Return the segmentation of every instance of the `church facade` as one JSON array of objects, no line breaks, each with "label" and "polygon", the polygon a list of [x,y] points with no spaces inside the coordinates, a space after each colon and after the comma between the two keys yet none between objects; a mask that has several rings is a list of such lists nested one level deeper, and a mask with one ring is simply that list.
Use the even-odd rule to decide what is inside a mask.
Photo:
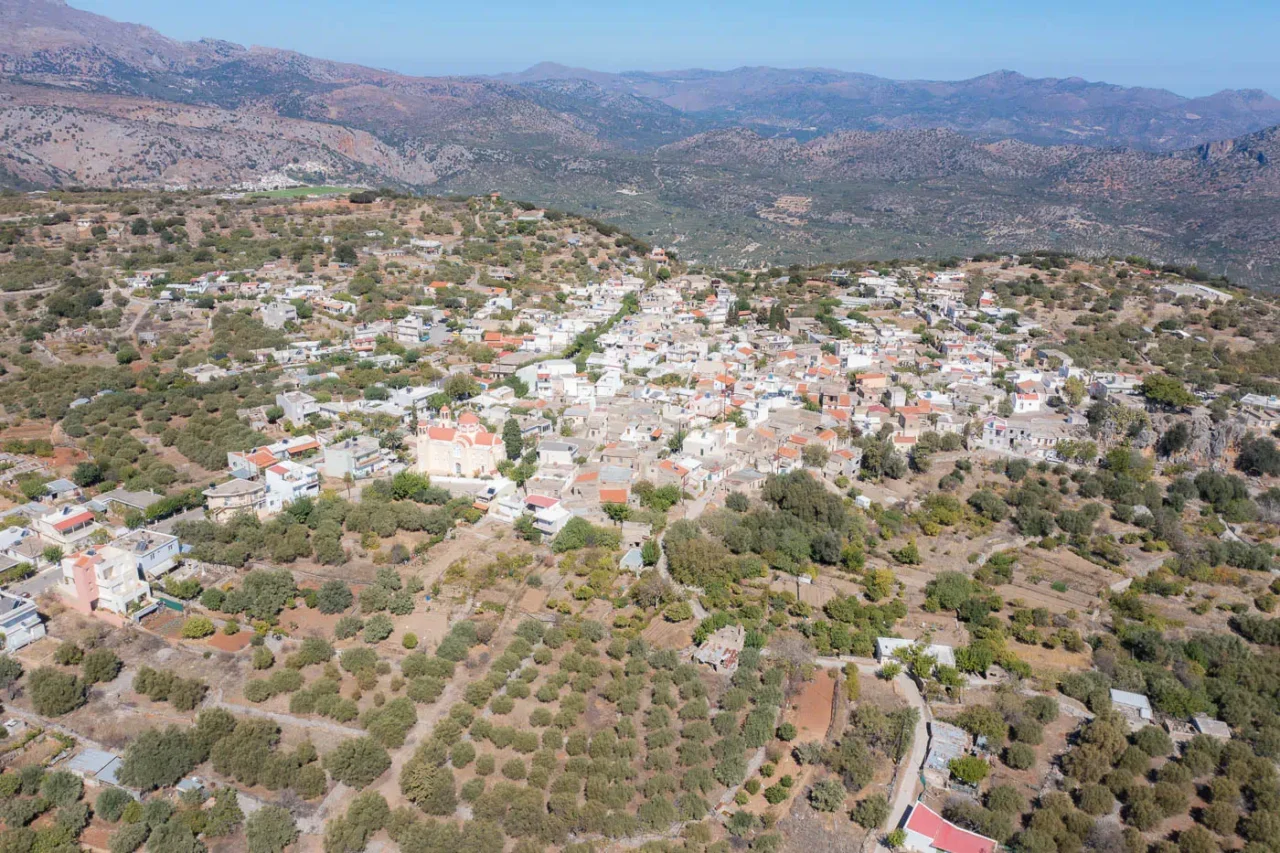
[{"label": "church facade", "polygon": [[417,454],[417,471],[428,476],[468,477],[496,476],[498,463],[505,458],[505,448],[499,435],[486,431],[474,413],[465,412],[454,422],[446,406],[435,421],[419,423],[416,436]]}]

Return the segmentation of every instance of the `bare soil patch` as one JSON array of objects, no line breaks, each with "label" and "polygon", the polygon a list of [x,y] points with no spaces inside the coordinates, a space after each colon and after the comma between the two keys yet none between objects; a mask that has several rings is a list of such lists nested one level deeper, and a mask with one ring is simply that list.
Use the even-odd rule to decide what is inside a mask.
[{"label": "bare soil patch", "polygon": [[207,644],[218,650],[231,653],[242,651],[250,645],[252,633],[248,631],[243,630],[234,635],[227,635],[221,632],[215,633],[206,640]]}]

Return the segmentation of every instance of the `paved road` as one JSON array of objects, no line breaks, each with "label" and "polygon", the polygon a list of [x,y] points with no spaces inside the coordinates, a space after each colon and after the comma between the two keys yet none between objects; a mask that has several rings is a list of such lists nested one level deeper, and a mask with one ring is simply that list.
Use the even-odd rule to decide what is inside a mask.
[{"label": "paved road", "polygon": [[904,673],[897,677],[895,684],[900,687],[909,704],[919,712],[910,755],[899,769],[896,787],[891,802],[891,810],[887,826],[892,828],[900,825],[908,809],[916,799],[916,787],[921,778],[923,765],[927,755],[928,739],[927,724],[931,719],[931,714],[914,682]]},{"label": "paved road", "polygon": [[172,516],[157,523],[147,526],[151,530],[172,535],[175,525],[185,521],[200,521],[206,519],[204,507],[194,507]]},{"label": "paved road", "polygon": [[8,591],[21,595],[25,593],[35,598],[52,588],[60,579],[62,574],[60,565],[54,565],[38,573],[34,576],[11,586]]},{"label": "paved road", "polygon": [[[890,799],[891,809],[888,822],[884,825],[891,828],[900,825],[907,810],[917,798],[916,791],[928,749],[928,738],[927,725],[931,718],[931,713],[914,681],[904,673],[895,678],[894,683],[899,692],[918,713],[911,751],[898,768],[895,789]],[[855,663],[860,674],[874,676],[880,665],[872,659],[844,656],[840,657],[819,657],[815,663],[825,668],[842,668],[847,663]]]}]

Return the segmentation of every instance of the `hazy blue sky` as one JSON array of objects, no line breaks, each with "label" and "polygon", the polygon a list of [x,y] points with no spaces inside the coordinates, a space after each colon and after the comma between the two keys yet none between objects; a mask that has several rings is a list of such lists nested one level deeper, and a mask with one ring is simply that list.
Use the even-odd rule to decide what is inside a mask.
[{"label": "hazy blue sky", "polygon": [[497,0],[449,3],[373,0],[352,3],[335,0],[219,0],[195,5],[164,0],[71,0],[72,5],[117,19],[147,24],[170,36],[188,40],[205,36],[282,48],[416,74],[486,74],[521,69],[542,60],[612,71],[700,67],[722,69],[744,65],[823,66],[900,78],[956,79],[1008,68],[1033,76],[1075,76],[1124,84],[1164,87],[1193,96],[1228,88],[1263,88],[1280,96],[1280,18],[1275,0],[1072,0],[1048,6],[1024,0],[972,0],[968,2],[817,0],[707,2],[575,0]]}]

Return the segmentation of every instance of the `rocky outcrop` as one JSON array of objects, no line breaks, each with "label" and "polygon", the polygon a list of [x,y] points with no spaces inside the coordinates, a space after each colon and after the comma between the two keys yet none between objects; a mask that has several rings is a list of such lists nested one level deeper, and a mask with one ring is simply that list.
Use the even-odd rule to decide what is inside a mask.
[{"label": "rocky outcrop", "polygon": [[1170,462],[1187,462],[1220,470],[1226,469],[1230,453],[1234,451],[1247,433],[1246,425],[1239,418],[1231,417],[1215,422],[1207,410],[1197,409],[1189,415],[1162,414],[1153,417],[1151,431],[1162,435],[1179,424],[1184,424],[1189,433],[1186,446],[1171,455]]}]

